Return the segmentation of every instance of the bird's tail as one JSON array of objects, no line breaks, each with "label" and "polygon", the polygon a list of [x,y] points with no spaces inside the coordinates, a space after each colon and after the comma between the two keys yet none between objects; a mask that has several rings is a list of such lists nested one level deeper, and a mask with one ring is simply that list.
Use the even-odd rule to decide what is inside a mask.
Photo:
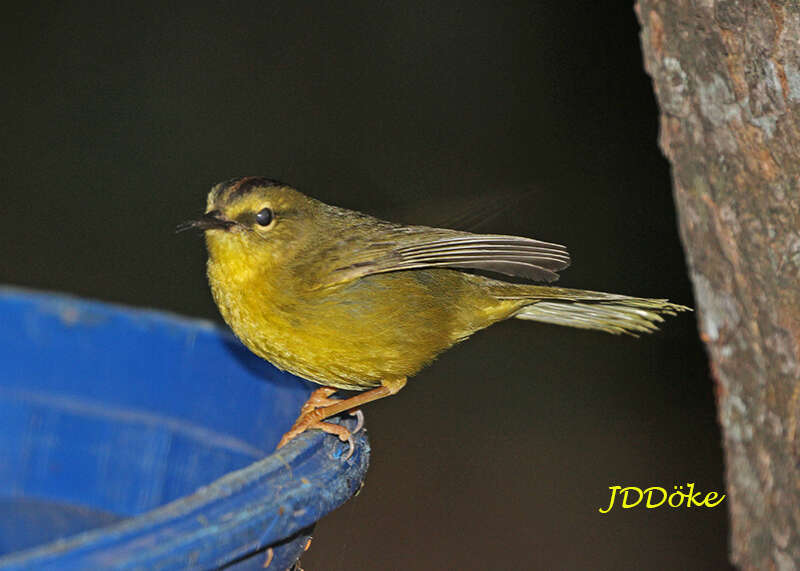
[{"label": "bird's tail", "polygon": [[623,295],[572,289],[532,286],[511,286],[507,292],[497,292],[496,296],[500,299],[530,299],[532,302],[523,306],[512,315],[520,319],[536,321],[578,328],[598,330],[614,334],[626,334],[637,336],[642,333],[649,333],[658,329],[657,324],[664,321],[663,315],[674,315],[683,311],[692,311],[688,307],[670,302],[665,299],[653,299],[632,297]]}]

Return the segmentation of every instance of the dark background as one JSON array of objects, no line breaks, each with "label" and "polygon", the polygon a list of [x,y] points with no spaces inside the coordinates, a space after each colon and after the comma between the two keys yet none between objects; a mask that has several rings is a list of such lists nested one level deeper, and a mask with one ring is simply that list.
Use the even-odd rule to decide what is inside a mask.
[{"label": "dark background", "polygon": [[[641,61],[636,20],[629,2],[491,3],[187,3],[179,7],[26,6],[5,14],[2,25],[2,237],[0,281],[219,319],[205,282],[203,242],[192,235],[173,236],[174,224],[202,212],[210,185],[233,176],[259,174],[284,180],[325,201],[406,222],[445,224],[468,219],[475,230],[527,235],[570,245],[574,263],[562,276],[562,285],[693,302],[677,235],[667,164],[657,148],[657,108]],[[363,493],[323,521],[303,565],[310,570],[369,569],[705,569],[726,567],[726,503],[715,509],[616,510],[601,516],[611,484],[671,487],[693,481],[700,490],[721,490],[723,469],[712,389],[692,314],[666,322],[663,332],[637,340],[516,321],[499,324],[446,353],[397,396],[365,408],[374,455]]]}]

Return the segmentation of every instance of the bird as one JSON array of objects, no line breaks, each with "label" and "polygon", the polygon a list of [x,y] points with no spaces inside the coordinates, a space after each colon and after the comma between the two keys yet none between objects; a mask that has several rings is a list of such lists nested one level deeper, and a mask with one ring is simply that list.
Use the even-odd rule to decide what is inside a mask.
[{"label": "bird", "polygon": [[[204,233],[207,250],[207,277],[214,300],[225,322],[250,351],[281,369],[320,385],[304,404],[296,422],[278,443],[278,449],[306,430],[319,429],[337,436],[354,448],[351,431],[326,419],[341,413],[357,411],[366,403],[397,394],[412,377],[447,349],[494,323],[512,318],[634,336],[655,331],[666,316],[690,309],[670,301],[520,282],[552,283],[571,262],[566,246],[525,237],[400,224],[321,202],[278,180],[247,175],[216,184],[208,194],[204,215],[179,225],[178,230],[197,229]],[[349,398],[334,398],[336,391],[357,391]]]}]

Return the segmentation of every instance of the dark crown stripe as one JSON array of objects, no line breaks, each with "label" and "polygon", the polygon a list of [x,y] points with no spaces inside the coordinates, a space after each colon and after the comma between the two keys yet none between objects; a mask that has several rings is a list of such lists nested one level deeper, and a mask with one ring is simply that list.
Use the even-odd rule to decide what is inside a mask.
[{"label": "dark crown stripe", "polygon": [[220,194],[225,193],[227,201],[243,196],[255,188],[272,187],[287,186],[283,183],[274,179],[258,176],[249,176],[231,179],[222,183],[220,187]]}]

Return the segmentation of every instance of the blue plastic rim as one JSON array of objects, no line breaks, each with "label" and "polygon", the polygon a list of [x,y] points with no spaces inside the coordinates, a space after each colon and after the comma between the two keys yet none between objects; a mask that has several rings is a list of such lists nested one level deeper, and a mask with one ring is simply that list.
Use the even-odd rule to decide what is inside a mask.
[{"label": "blue plastic rim", "polygon": [[303,434],[278,452],[272,452],[281,435],[289,428],[315,385],[280,371],[250,353],[229,334],[208,323],[164,314],[9,288],[0,288],[0,569],[211,569],[223,566],[238,569],[286,569],[299,558],[315,521],[356,494],[364,480],[370,454],[365,431],[357,433],[355,453],[345,461],[348,445],[316,431]]}]

